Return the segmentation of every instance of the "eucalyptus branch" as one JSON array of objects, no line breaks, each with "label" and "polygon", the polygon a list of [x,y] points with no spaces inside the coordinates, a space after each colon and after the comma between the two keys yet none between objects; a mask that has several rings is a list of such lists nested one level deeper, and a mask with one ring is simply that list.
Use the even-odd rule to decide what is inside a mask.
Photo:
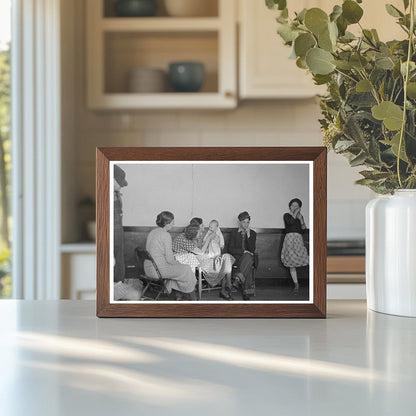
[{"label": "eucalyptus branch", "polygon": [[406,123],[407,97],[407,85],[409,77],[409,71],[412,54],[413,45],[414,29],[414,0],[410,0],[409,4],[410,8],[410,26],[409,33],[408,50],[406,64],[406,71],[404,77],[404,85],[403,89],[404,93],[403,108],[402,124],[401,127],[397,158],[397,172],[399,185],[402,189],[403,187],[400,170],[400,159],[404,138]]}]

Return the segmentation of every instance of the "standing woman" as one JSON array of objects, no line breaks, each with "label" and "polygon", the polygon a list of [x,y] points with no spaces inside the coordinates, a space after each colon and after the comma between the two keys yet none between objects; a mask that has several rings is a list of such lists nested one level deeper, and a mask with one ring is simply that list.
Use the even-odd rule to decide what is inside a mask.
[{"label": "standing woman", "polygon": [[294,285],[294,293],[298,293],[299,287],[296,268],[298,267],[307,266],[309,263],[309,257],[305,247],[302,235],[306,227],[304,219],[301,213],[302,202],[299,198],[294,198],[289,203],[289,213],[284,214],[285,231],[286,235],[285,234],[281,255],[281,259],[284,266],[289,268]]},{"label": "standing woman", "polygon": [[[163,278],[168,279],[166,285],[169,294],[173,289],[180,292],[186,294],[189,300],[196,300],[195,288],[196,284],[196,278],[189,265],[180,264],[174,257],[172,249],[172,238],[169,232],[172,228],[174,224],[174,215],[168,211],[163,211],[156,217],[156,223],[158,227],[150,232],[147,238],[146,245],[146,249],[153,258]],[[146,274],[157,277],[155,270],[151,262],[147,260],[144,263],[144,269]]]}]

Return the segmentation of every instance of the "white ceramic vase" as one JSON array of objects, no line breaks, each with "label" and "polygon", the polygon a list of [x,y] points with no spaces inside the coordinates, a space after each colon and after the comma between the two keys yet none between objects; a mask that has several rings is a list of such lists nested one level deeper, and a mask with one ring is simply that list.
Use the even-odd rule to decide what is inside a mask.
[{"label": "white ceramic vase", "polygon": [[366,277],[367,305],[369,309],[379,312],[396,315],[416,317],[416,190],[397,190],[393,196],[380,196],[367,204],[366,211]]}]

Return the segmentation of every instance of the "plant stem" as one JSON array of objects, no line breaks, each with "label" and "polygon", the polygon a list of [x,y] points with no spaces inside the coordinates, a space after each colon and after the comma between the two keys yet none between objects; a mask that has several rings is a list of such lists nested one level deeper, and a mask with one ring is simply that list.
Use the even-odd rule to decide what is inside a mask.
[{"label": "plant stem", "polygon": [[409,7],[410,5],[410,27],[409,34],[408,51],[406,63],[406,70],[404,78],[404,94],[403,111],[402,124],[400,132],[400,136],[398,149],[397,160],[397,172],[400,189],[404,187],[403,186],[400,171],[400,160],[401,152],[403,144],[406,124],[407,96],[407,85],[409,77],[409,71],[412,52],[413,47],[414,27],[414,0],[410,0]]}]

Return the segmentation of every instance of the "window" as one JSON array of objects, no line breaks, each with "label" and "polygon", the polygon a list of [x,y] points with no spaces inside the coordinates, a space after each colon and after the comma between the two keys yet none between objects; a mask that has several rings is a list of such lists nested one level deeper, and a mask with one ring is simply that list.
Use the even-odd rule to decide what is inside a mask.
[{"label": "window", "polygon": [[11,224],[10,205],[10,175],[11,161],[10,114],[10,56],[11,34],[11,0],[0,0],[0,298],[7,298],[11,297],[12,291],[12,286],[10,262],[11,248],[10,228]]}]

